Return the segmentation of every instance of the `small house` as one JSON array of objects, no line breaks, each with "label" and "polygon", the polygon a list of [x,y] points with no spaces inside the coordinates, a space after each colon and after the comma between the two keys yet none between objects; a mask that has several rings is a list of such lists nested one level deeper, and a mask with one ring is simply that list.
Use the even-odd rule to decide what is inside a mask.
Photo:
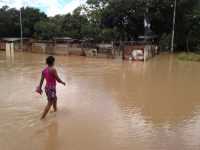
[{"label": "small house", "polygon": [[9,50],[18,51],[22,51],[26,50],[25,51],[30,49],[31,47],[30,40],[32,39],[28,38],[23,38],[21,42],[21,38],[3,38],[3,43],[4,41],[6,50],[10,49]]}]

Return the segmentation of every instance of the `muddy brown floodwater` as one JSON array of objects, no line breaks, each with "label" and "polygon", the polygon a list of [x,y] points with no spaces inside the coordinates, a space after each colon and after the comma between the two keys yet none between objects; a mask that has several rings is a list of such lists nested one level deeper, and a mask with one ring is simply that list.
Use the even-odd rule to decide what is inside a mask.
[{"label": "muddy brown floodwater", "polygon": [[39,96],[34,92],[35,88],[39,81],[41,71],[44,67],[44,61],[47,55],[26,53],[16,53],[10,56],[4,52],[0,52],[0,125],[0,150],[184,150],[189,149],[196,150],[200,150],[200,63],[192,62],[182,62],[177,60],[175,55],[162,54],[146,62],[132,62],[117,60],[98,59],[79,57],[72,57],[56,56],[56,66],[59,74],[68,84],[64,87],[58,84],[58,99],[59,111],[54,114],[48,114],[46,120],[40,121],[40,116],[46,103],[46,99],[45,95]]}]

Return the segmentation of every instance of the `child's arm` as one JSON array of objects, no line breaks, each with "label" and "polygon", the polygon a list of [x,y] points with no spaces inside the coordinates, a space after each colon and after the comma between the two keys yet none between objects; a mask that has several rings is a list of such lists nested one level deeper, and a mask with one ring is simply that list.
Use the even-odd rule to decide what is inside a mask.
[{"label": "child's arm", "polygon": [[40,85],[38,87],[37,85],[36,92],[39,93],[41,96],[43,92],[42,90],[42,86],[44,81],[44,76],[42,71],[42,73],[40,83]]},{"label": "child's arm", "polygon": [[42,71],[42,73],[40,83],[39,87],[42,88],[42,87],[44,80],[44,75]]},{"label": "child's arm", "polygon": [[56,70],[57,69],[53,69],[53,74],[57,81],[58,82],[64,85],[65,85],[65,81],[64,83],[59,77]]}]

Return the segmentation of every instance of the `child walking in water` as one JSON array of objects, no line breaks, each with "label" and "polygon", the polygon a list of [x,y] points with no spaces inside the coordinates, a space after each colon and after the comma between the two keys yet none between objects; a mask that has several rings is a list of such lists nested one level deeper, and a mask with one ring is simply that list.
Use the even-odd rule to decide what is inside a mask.
[{"label": "child walking in water", "polygon": [[62,81],[59,77],[55,68],[54,69],[55,58],[53,56],[49,56],[46,60],[47,67],[42,71],[41,79],[40,81],[40,85],[38,86],[36,91],[41,94],[42,94],[42,86],[45,78],[46,82],[45,91],[47,98],[48,102],[46,106],[42,115],[41,120],[42,118],[43,120],[49,111],[52,105],[53,105],[54,112],[58,111],[57,110],[57,104],[56,87],[56,81],[64,85],[65,87],[65,82]]}]

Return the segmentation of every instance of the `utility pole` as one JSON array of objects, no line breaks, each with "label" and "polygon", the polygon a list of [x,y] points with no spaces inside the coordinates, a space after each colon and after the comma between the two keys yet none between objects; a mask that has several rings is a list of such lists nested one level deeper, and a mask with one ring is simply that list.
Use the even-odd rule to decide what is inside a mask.
[{"label": "utility pole", "polygon": [[20,9],[20,23],[21,37],[21,48],[23,51],[23,32],[22,29],[23,31],[22,24],[22,20],[21,11],[21,7]]},{"label": "utility pole", "polygon": [[174,8],[173,19],[173,24],[172,33],[171,46],[171,51],[173,54],[174,48],[174,39],[175,29],[176,15],[176,10],[177,0],[175,0],[174,4]]}]

